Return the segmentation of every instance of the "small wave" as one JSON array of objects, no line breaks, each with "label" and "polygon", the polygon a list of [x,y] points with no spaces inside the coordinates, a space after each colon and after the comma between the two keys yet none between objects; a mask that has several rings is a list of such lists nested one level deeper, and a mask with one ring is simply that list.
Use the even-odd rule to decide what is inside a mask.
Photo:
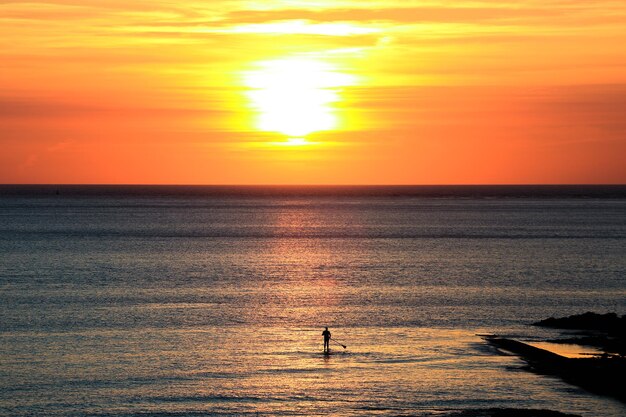
[{"label": "small wave", "polygon": [[143,397],[139,400],[142,402],[146,401],[158,403],[176,403],[199,402],[205,403],[224,402],[247,403],[254,403],[279,401],[279,399],[275,398],[255,396],[220,395],[183,395],[179,396],[163,396]]},{"label": "small wave", "polygon": [[12,241],[17,235],[21,238],[46,237],[52,236],[56,237],[86,239],[140,239],[144,238],[171,239],[311,239],[394,239],[402,240],[407,239],[460,239],[475,240],[494,239],[527,240],[535,239],[544,240],[564,239],[562,240],[595,239],[603,240],[612,239],[626,239],[626,234],[619,231],[614,231],[582,233],[578,232],[572,233],[565,232],[559,233],[545,233],[529,231],[522,233],[436,233],[404,231],[400,233],[384,231],[360,232],[343,231],[337,232],[323,232],[302,230],[298,232],[281,232],[237,231],[229,230],[204,232],[200,231],[190,232],[156,231],[120,230],[116,231],[108,230],[69,230],[35,230],[3,229],[0,240]]},{"label": "small wave", "polygon": [[332,371],[329,369],[321,368],[315,367],[317,368],[275,368],[260,370],[255,373],[260,374],[309,374],[307,373],[317,374]]}]

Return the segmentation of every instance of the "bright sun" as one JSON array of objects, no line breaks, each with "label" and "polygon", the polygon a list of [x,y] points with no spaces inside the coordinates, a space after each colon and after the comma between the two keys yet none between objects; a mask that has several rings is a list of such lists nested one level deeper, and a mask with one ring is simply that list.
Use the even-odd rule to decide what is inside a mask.
[{"label": "bright sun", "polygon": [[256,128],[263,131],[282,133],[290,138],[285,143],[291,146],[304,145],[308,143],[305,138],[308,134],[319,131],[336,129],[338,125],[338,118],[333,107],[340,99],[338,88],[354,84],[354,77],[338,71],[329,63],[311,58],[292,58],[260,62],[255,69],[244,74],[244,83],[250,89],[247,93],[254,111],[257,113]]}]

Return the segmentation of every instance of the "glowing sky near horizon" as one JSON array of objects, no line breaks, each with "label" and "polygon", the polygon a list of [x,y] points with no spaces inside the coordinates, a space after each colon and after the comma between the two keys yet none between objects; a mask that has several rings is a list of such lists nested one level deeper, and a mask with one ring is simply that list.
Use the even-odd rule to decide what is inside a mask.
[{"label": "glowing sky near horizon", "polygon": [[257,2],[222,0],[181,2],[100,0],[0,1],[0,183],[106,183],[239,184],[270,183],[353,184],[626,183],[626,51],[626,3],[614,1],[583,2],[570,0],[472,1],[271,1]]}]

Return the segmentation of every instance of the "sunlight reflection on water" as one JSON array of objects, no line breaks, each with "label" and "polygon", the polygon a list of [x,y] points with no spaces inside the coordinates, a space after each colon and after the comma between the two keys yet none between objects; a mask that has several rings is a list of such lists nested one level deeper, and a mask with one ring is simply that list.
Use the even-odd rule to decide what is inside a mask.
[{"label": "sunlight reflection on water", "polygon": [[[13,375],[13,386],[19,390],[27,387],[46,395],[48,409],[62,411],[64,404],[84,401],[85,412],[95,412],[112,404],[134,411],[166,410],[170,412],[257,413],[264,415],[294,414],[299,415],[369,415],[374,409],[380,415],[414,414],[462,408],[507,406],[569,409],[589,413],[601,404],[609,415],[618,415],[624,409],[605,400],[600,400],[560,382],[515,369],[523,364],[515,357],[496,355],[472,331],[423,328],[331,328],[334,335],[347,345],[347,349],[334,345],[330,356],[321,354],[321,328],[299,328],[263,327],[253,330],[244,326],[232,326],[174,331],[114,332],[106,335],[99,332],[67,333],[39,338],[26,334],[12,336],[31,346],[38,346],[37,361],[22,365],[23,373]],[[40,404],[40,397],[17,398],[23,406]],[[563,403],[563,394],[567,394],[567,404]]]},{"label": "sunlight reflection on water", "polygon": [[[394,416],[483,407],[546,408],[592,416],[622,416],[625,407],[607,398],[597,397],[559,381],[519,369],[524,364],[517,357],[496,355],[475,333],[554,337],[557,332],[528,326],[533,320],[594,309],[600,311],[624,308],[623,254],[624,212],[622,202],[558,201],[532,203],[524,200],[346,199],[134,199],[115,201],[96,198],[49,203],[2,200],[5,223],[0,224],[0,312],[2,316],[0,338],[0,414],[15,416],[44,415],[57,416],[101,415],[114,416],[185,414],[278,415]],[[325,324],[347,349],[334,344],[332,356],[323,356],[321,332]]]}]

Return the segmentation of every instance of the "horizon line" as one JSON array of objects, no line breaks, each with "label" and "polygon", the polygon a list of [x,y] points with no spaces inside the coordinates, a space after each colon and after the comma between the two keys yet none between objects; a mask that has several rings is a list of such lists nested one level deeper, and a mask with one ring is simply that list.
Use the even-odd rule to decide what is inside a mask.
[{"label": "horizon line", "polygon": [[295,184],[273,183],[260,184],[238,183],[202,184],[186,183],[0,183],[0,186],[128,186],[181,187],[443,187],[462,187],[466,186],[470,187],[487,186],[594,186],[626,186],[626,183],[451,183],[432,184],[405,183],[386,183],[356,184],[343,183],[339,184],[309,183]]}]

